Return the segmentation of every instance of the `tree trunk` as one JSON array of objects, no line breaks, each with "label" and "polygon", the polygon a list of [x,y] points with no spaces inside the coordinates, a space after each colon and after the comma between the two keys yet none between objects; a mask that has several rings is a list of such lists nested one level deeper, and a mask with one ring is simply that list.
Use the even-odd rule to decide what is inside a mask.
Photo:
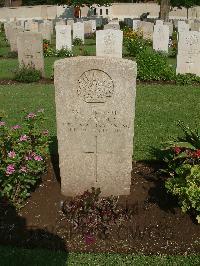
[{"label": "tree trunk", "polygon": [[170,0],[161,0],[160,7],[160,19],[164,20],[165,21],[169,21],[170,4]]}]

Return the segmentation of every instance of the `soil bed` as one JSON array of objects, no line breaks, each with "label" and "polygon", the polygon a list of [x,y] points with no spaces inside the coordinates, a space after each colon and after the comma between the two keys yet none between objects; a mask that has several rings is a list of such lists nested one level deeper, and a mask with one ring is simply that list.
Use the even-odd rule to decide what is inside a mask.
[{"label": "soil bed", "polygon": [[183,214],[177,204],[176,200],[166,194],[164,187],[164,178],[156,174],[157,170],[158,164],[145,162],[133,162],[131,194],[127,197],[120,197],[120,202],[129,206],[133,211],[133,218],[119,227],[113,226],[112,231],[107,239],[96,239],[95,243],[86,243],[82,236],[74,231],[67,222],[61,210],[61,206],[64,199],[60,192],[59,176],[58,169],[57,159],[54,159],[53,167],[50,163],[48,174],[45,175],[42,182],[28,200],[24,208],[22,208],[18,214],[12,206],[8,206],[5,202],[1,202],[0,207],[0,244],[9,245],[22,246],[28,248],[47,248],[53,250],[60,250],[86,252],[106,252],[156,254],[188,254],[200,252],[200,225],[198,225],[193,217],[187,214]]}]

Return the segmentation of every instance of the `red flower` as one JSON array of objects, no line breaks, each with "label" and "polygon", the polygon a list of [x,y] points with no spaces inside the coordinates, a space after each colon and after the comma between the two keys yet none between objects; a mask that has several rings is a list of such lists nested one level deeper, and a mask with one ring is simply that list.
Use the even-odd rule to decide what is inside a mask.
[{"label": "red flower", "polygon": [[200,158],[200,150],[198,150],[194,153],[195,157]]},{"label": "red flower", "polygon": [[181,148],[179,147],[174,147],[174,151],[177,155],[178,154],[181,152]]}]

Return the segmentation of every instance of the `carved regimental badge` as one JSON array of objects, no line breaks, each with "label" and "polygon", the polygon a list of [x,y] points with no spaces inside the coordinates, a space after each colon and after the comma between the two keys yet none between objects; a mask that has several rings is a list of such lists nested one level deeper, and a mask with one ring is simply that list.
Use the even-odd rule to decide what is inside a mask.
[{"label": "carved regimental badge", "polygon": [[90,103],[104,103],[113,95],[114,91],[114,85],[112,80],[110,76],[106,73],[100,70],[95,69],[84,72],[78,80],[78,87],[77,91],[78,95],[82,97],[85,102]]}]

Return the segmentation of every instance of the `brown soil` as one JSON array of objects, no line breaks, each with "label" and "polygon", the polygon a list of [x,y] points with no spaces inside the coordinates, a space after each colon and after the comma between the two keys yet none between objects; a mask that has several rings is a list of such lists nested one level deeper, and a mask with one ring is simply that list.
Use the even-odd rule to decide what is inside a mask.
[{"label": "brown soil", "polygon": [[54,158],[53,167],[50,163],[48,173],[43,177],[43,181],[38,187],[28,200],[24,208],[17,214],[14,208],[3,202],[0,205],[0,244],[20,246],[31,248],[37,247],[42,248],[47,248],[53,250],[80,251],[85,252],[107,252],[130,253],[157,254],[188,254],[200,252],[200,225],[197,224],[194,218],[188,214],[183,214],[178,206],[175,199],[166,194],[164,187],[164,178],[156,174],[157,170],[158,164],[139,162],[133,164],[131,193],[129,197],[120,197],[120,202],[129,206],[133,211],[134,215],[130,220],[119,227],[113,226],[110,236],[106,239],[96,239],[96,242],[92,244],[86,244],[82,236],[72,230],[66,220],[61,210],[61,206],[64,199],[60,192],[60,185],[57,179],[59,176],[57,159]]}]

